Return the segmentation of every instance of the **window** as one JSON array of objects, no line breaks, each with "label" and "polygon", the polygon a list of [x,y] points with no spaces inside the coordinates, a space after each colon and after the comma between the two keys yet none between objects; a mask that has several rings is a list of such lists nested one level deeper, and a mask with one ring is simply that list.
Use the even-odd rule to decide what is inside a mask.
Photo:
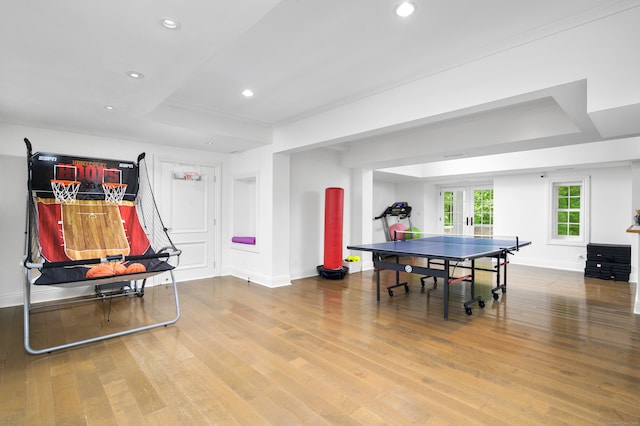
[{"label": "window", "polygon": [[551,214],[552,216],[550,234],[550,242],[561,244],[586,244],[588,240],[589,220],[588,222],[589,213],[588,209],[589,201],[588,179],[584,178],[579,180],[559,180],[551,181]]},{"label": "window", "polygon": [[443,214],[444,218],[444,225],[445,233],[450,233],[454,222],[454,193],[451,191],[444,191],[444,210]]},{"label": "window", "polygon": [[476,189],[474,192],[474,235],[489,237],[493,235],[493,221],[494,217],[493,210],[493,197],[494,193],[493,189]]},{"label": "window", "polygon": [[556,185],[557,195],[557,204],[556,215],[557,223],[556,236],[560,237],[573,236],[580,236],[581,220],[580,221],[581,211],[581,185]]}]

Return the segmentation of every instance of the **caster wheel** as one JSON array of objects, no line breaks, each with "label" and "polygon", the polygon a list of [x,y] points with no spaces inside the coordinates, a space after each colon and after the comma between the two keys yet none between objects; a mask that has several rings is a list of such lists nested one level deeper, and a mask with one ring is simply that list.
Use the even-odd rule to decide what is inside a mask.
[{"label": "caster wheel", "polygon": [[506,288],[502,288],[502,292],[503,294],[506,293]]},{"label": "caster wheel", "polygon": [[478,303],[478,304],[480,308],[484,308],[485,306],[485,302],[481,300]]},{"label": "caster wheel", "polygon": [[405,293],[409,293],[409,287],[407,286],[405,286]]},{"label": "caster wheel", "polygon": [[492,294],[493,299],[497,301],[499,299],[499,295],[495,293]]},{"label": "caster wheel", "polygon": [[465,311],[467,315],[472,315],[472,309],[470,308],[465,308]]},{"label": "caster wheel", "polygon": [[392,290],[388,290],[389,296],[392,297],[393,297],[393,291]]}]

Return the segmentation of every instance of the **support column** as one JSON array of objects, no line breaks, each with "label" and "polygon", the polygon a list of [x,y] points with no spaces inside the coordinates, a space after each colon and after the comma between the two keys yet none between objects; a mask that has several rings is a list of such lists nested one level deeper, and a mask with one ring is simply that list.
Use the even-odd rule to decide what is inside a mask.
[{"label": "support column", "polygon": [[290,154],[273,154],[273,165],[272,202],[270,207],[272,216],[272,247],[270,251],[272,269],[271,274],[273,282],[273,286],[289,285],[291,280],[290,271],[290,171]]},{"label": "support column", "polygon": [[[373,171],[369,169],[353,169],[351,173],[351,197],[349,201],[351,206],[351,231],[347,245],[356,244],[366,244],[372,242],[373,234]],[[371,258],[362,258],[362,270],[368,270],[373,268],[373,263]],[[361,252],[348,253],[350,254],[362,256]]]}]

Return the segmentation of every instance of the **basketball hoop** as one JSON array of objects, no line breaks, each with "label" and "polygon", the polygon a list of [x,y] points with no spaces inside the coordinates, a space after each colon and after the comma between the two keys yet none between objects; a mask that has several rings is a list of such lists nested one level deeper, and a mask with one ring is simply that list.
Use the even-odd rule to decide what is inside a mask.
[{"label": "basketball hoop", "polygon": [[201,178],[200,173],[193,171],[189,172],[184,172],[184,180],[188,180],[189,181],[194,180],[192,181],[200,180]]},{"label": "basketball hoop", "polygon": [[121,204],[124,197],[127,186],[127,184],[117,183],[103,182],[102,185],[105,195],[105,202],[112,204]]},{"label": "basketball hoop", "polygon": [[52,189],[57,203],[64,204],[71,204],[75,202],[78,191],[81,183],[79,181],[59,180],[55,179],[51,181]]}]

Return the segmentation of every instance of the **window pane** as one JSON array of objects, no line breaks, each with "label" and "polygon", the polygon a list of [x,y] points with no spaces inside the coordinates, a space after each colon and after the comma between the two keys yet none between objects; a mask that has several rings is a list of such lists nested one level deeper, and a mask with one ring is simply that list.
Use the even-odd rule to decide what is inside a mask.
[{"label": "window pane", "polygon": [[570,194],[573,198],[574,197],[580,196],[581,192],[581,187],[579,186],[571,186],[570,189]]},{"label": "window pane", "polygon": [[579,236],[580,234],[580,225],[572,224],[570,225],[569,226],[569,235],[574,236]]},{"label": "window pane", "polygon": [[568,196],[569,194],[569,187],[565,186],[559,186],[558,189],[558,196]]},{"label": "window pane", "polygon": [[444,193],[444,225],[448,227],[452,225],[453,205],[453,192],[448,191]]},{"label": "window pane", "polygon": [[566,209],[569,207],[569,203],[568,198],[562,197],[558,199],[558,208],[562,209]]},{"label": "window pane", "polygon": [[557,234],[560,236],[564,236],[568,235],[568,225],[564,224],[558,224],[557,227]]},{"label": "window pane", "polygon": [[580,212],[570,212],[569,215],[569,222],[573,224],[579,224],[580,222]]},{"label": "window pane", "polygon": [[580,198],[578,197],[571,197],[569,203],[569,207],[573,209],[579,209],[580,207]]},{"label": "window pane", "polygon": [[478,225],[485,224],[489,225],[493,223],[493,190],[487,189],[482,190],[474,190],[474,223]]},{"label": "window pane", "polygon": [[563,211],[558,211],[557,216],[557,222],[560,223],[567,223],[568,221],[568,213]]}]

